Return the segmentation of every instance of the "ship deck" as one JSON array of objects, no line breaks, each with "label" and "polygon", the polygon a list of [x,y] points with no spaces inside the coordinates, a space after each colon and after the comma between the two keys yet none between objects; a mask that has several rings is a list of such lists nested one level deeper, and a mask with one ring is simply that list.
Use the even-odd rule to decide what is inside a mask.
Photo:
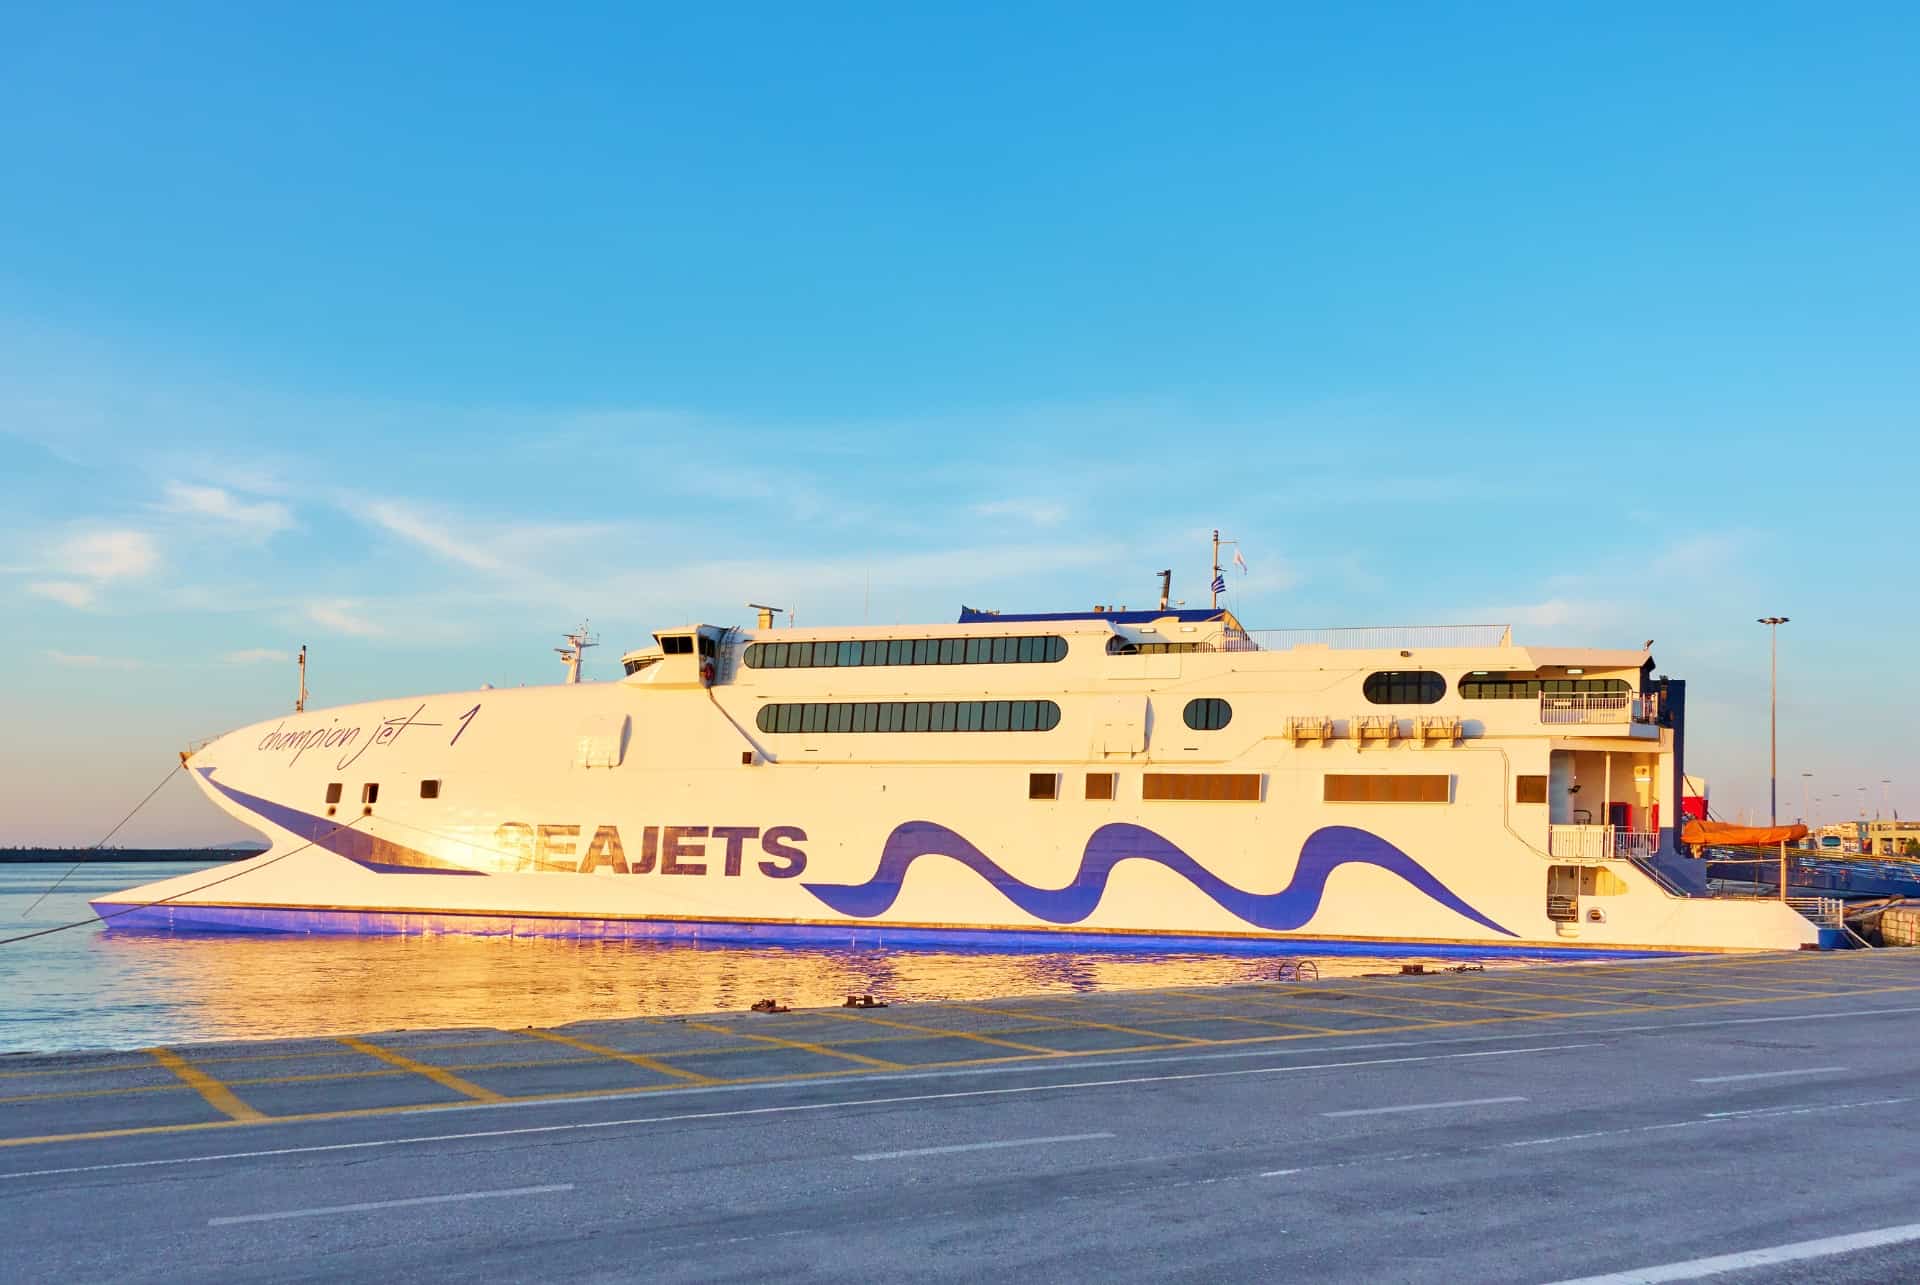
[{"label": "ship deck", "polygon": [[617,1251],[667,1280],[763,1273],[974,1276],[1020,1266],[1059,1278],[1160,1270],[1172,1278],[1328,1270],[1376,1279],[1544,1280],[1722,1255],[1897,1226],[1907,1238],[1853,1245],[1822,1269],[1885,1267],[1915,1241],[1902,1131],[1887,1125],[1911,1108],[1920,1029],[1920,952],[1884,951],[1659,960],[973,1002],[593,1022],[556,1029],[423,1031],[4,1059],[0,1064],[0,1205],[8,1214],[13,1278],[116,1276],[147,1254],[201,1280],[405,1270],[507,1277],[593,1271]]}]

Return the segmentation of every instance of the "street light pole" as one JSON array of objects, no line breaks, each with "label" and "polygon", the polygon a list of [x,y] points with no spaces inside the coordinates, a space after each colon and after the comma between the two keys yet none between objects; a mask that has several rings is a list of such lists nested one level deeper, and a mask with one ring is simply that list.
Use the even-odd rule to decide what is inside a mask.
[{"label": "street light pole", "polygon": [[1756,621],[1768,626],[1770,633],[1770,825],[1777,826],[1777,626],[1789,622],[1786,616],[1768,616]]}]

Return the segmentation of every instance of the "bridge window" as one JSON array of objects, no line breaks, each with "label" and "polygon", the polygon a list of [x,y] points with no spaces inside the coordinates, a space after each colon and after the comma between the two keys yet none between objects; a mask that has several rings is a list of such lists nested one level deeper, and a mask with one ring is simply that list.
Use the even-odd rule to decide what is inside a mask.
[{"label": "bridge window", "polygon": [[665,636],[659,640],[664,655],[692,654],[694,649],[693,637],[689,635]]},{"label": "bridge window", "polygon": [[1068,643],[1063,636],[1044,636],[881,639],[838,642],[753,642],[744,649],[743,662],[749,668],[788,668],[1015,663],[1054,663],[1065,658]]},{"label": "bridge window", "polygon": [[1013,701],[838,702],[772,703],[762,706],[756,716],[756,727],[767,733],[954,732],[1046,732],[1057,726],[1060,718],[1059,706],[1051,700],[1019,700]]},{"label": "bridge window", "polygon": [[1632,689],[1626,680],[1617,678],[1546,678],[1536,672],[1477,671],[1463,675],[1457,684],[1460,696],[1467,699],[1534,699],[1543,694],[1625,694]]},{"label": "bridge window", "polygon": [[1145,773],[1143,780],[1143,799],[1150,800],[1226,801],[1259,801],[1261,778],[1259,774],[1202,773]]},{"label": "bridge window", "polygon": [[1195,731],[1209,731],[1223,729],[1232,719],[1232,711],[1228,701],[1216,698],[1200,698],[1188,702],[1182,712],[1186,726]]},{"label": "bridge window", "polygon": [[1202,652],[1211,652],[1215,650],[1213,644],[1203,641],[1179,642],[1141,642],[1118,636],[1109,639],[1106,648],[1108,655],[1122,656]]},{"label": "bridge window", "polygon": [[1399,803],[1446,803],[1450,801],[1450,776],[1442,774],[1325,774],[1323,800],[1332,802]]},{"label": "bridge window", "polygon": [[1380,671],[1368,675],[1363,684],[1363,694],[1370,703],[1382,705],[1429,704],[1438,702],[1446,695],[1447,685],[1443,675],[1430,671]]}]

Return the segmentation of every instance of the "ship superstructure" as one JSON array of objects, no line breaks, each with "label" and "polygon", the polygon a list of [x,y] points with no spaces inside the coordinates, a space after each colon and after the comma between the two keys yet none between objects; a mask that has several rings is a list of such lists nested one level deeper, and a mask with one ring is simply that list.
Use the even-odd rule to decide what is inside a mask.
[{"label": "ship superstructure", "polygon": [[218,806],[272,838],[269,852],[208,877],[185,875],[102,900],[114,926],[337,932],[461,931],[889,942],[1292,943],[1313,940],[1535,952],[1787,949],[1819,941],[1817,926],[1782,902],[1688,895],[1670,875],[1683,778],[1684,684],[1656,677],[1650,651],[1525,647],[1501,627],[1249,632],[1226,610],[1164,608],[1016,615],[965,610],[957,624],[831,628],[730,628],[697,623],[656,631],[654,646],[626,654],[619,681],[441,694],[302,712],[233,732],[189,755],[184,766]]}]

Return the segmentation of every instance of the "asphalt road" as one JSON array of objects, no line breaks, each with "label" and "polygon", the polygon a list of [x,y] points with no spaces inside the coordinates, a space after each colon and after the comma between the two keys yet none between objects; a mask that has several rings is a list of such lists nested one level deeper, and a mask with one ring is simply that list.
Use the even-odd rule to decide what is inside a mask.
[{"label": "asphalt road", "polygon": [[[1648,1009],[1288,1040],[852,1074],[542,1100],[481,1102],[417,1111],[10,1144],[0,1151],[0,1278],[6,1281],[416,1279],[712,1280],[851,1279],[1554,1281],[1591,1277],[1626,1280],[1920,1280],[1920,1183],[1906,1122],[1920,1104],[1920,966],[1887,955],[1784,962],[1767,1003],[1645,1005]],[[1688,973],[1668,969],[1662,994],[1683,994]],[[1793,998],[1799,982],[1820,986],[1819,998]]]}]

